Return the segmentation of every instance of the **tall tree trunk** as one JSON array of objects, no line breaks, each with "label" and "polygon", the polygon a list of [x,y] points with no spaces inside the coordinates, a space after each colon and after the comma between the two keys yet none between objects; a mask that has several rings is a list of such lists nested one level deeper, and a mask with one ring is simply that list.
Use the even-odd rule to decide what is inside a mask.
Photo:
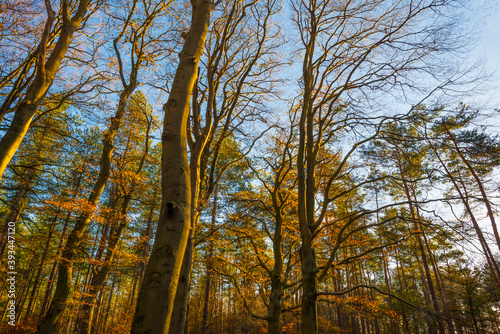
[{"label": "tall tree trunk", "polygon": [[191,231],[191,196],[190,173],[187,152],[187,121],[189,116],[191,95],[196,78],[198,63],[202,54],[212,8],[212,1],[204,0],[193,0],[191,26],[186,36],[168,101],[164,106],[165,114],[162,138],[162,203],[157,231],[152,252],[141,287],[133,322],[131,333],[143,333],[148,331],[156,333],[167,333],[170,327],[176,292],[185,252]]},{"label": "tall tree trunk", "polygon": [[[439,332],[441,334],[446,334],[444,326],[442,322],[441,311],[438,303],[434,285],[431,275],[426,252],[420,232],[415,236],[423,265],[428,288],[435,314]],[[397,163],[401,178],[404,192],[409,205],[411,216],[417,231],[421,229],[423,234],[423,225],[414,203],[416,202],[412,197],[409,186],[407,182],[405,172],[400,160],[398,160]],[[398,156],[402,157],[403,155],[396,143],[396,149],[398,153]]]},{"label": "tall tree trunk", "polygon": [[317,273],[319,272],[313,247],[313,238],[315,221],[316,181],[315,171],[317,150],[315,150],[314,127],[315,122],[313,111],[315,83],[313,58],[315,50],[317,33],[314,13],[310,12],[308,18],[313,29],[307,33],[307,44],[303,61],[303,76],[304,86],[303,99],[299,123],[299,138],[297,160],[298,196],[297,205],[298,219],[301,238],[300,256],[302,276],[301,328],[303,333],[318,334],[317,321]]},{"label": "tall tree trunk", "polygon": [[213,242],[214,241],[210,240],[209,251],[206,260],[206,279],[205,286],[204,301],[202,321],[202,334],[208,334],[209,316],[210,294],[212,284],[211,269],[211,263],[213,255]]},{"label": "tall tree trunk", "polygon": [[[394,311],[392,300],[392,288],[390,280],[388,266],[386,258],[386,250],[382,248],[382,262],[384,273],[385,287],[388,294],[389,292],[388,300],[388,304],[390,311]],[[375,196],[377,209],[376,216],[376,220],[378,228],[378,234],[381,247],[383,244],[380,223],[379,210],[378,193],[378,189],[375,189]],[[391,330],[393,334],[398,334],[397,324],[391,316],[390,324],[391,322]],[[378,319],[375,319],[376,331],[379,332],[378,325]],[[388,260],[388,255],[387,258]]]},{"label": "tall tree trunk", "polygon": [[268,324],[268,330],[270,334],[282,334],[282,298],[284,293],[283,290],[283,267],[284,265],[282,247],[282,239],[283,219],[281,211],[282,207],[278,202],[278,196],[276,192],[279,189],[275,189],[276,191],[271,194],[275,213],[275,229],[273,239],[273,250],[274,266],[270,273],[271,289],[269,299],[267,320]]},{"label": "tall tree trunk", "polygon": [[313,153],[314,140],[313,133],[313,125],[312,102],[310,99],[312,92],[312,73],[306,72],[307,79],[305,83],[304,103],[300,117],[299,130],[299,146],[297,159],[298,181],[298,216],[301,238],[300,257],[301,263],[302,279],[301,328],[303,333],[317,334],[317,324],[317,274],[319,270],[317,266],[313,245],[313,232],[311,229],[315,222],[315,156]]},{"label": "tall tree trunk", "polygon": [[495,215],[493,211],[489,200],[482,182],[480,178],[470,163],[465,157],[461,149],[460,148],[456,139],[449,129],[445,128],[448,134],[450,139],[455,147],[456,151],[463,162],[475,180],[477,185],[479,189],[484,203],[487,209],[488,215],[494,234],[497,246],[500,252],[500,235],[495,219]]},{"label": "tall tree trunk", "polygon": [[140,285],[143,280],[143,277],[145,272],[147,260],[149,252],[149,242],[151,235],[152,223],[154,208],[154,204],[151,204],[151,206],[144,235],[143,234],[144,239],[142,243],[142,251],[140,259],[139,268],[136,278],[133,285],[132,291],[130,296],[129,305],[131,308],[135,303],[135,298],[137,287],[137,285],[141,286]]},{"label": "tall tree trunk", "polygon": [[442,280],[437,261],[436,261],[435,257],[430,248],[427,237],[425,231],[421,234],[423,235],[424,243],[426,247],[434,274],[436,281],[436,286],[438,290],[443,308],[443,312],[448,326],[448,330],[451,334],[455,333],[455,330],[448,304],[448,299],[445,292],[442,282]]},{"label": "tall tree trunk", "polygon": [[151,205],[150,213],[149,215],[145,233],[145,238],[143,243],[143,247],[140,266],[140,276],[139,282],[141,283],[143,281],[144,275],[146,269],[146,265],[149,252],[152,227],[152,222],[154,209],[154,205]]},{"label": "tall tree trunk", "polygon": [[105,313],[104,319],[102,323],[103,327],[103,331],[106,332],[107,330],[108,324],[108,320],[110,312],[112,301],[114,293],[115,286],[116,280],[116,273],[115,271],[113,278],[113,280],[111,288],[109,293],[109,297],[107,303],[107,307]]},{"label": "tall tree trunk", "polygon": [[16,303],[16,311],[20,315],[16,319],[16,324],[18,324],[21,318],[23,312],[23,308],[27,298],[28,293],[34,277],[34,269],[36,260],[36,256],[33,256],[31,260],[25,275],[23,279],[23,284],[20,290],[19,294],[17,294]]},{"label": "tall tree trunk", "polygon": [[215,187],[214,192],[213,199],[213,203],[211,215],[211,225],[209,233],[210,237],[209,242],[209,249],[208,254],[206,260],[206,282],[205,287],[204,302],[202,324],[202,334],[208,334],[209,305],[210,301],[211,282],[212,266],[212,260],[214,249],[213,234],[215,230],[216,224],[217,207],[218,191],[218,187]]},{"label": "tall tree trunk", "polygon": [[[442,334],[446,334],[445,329],[442,322],[441,311],[438,303],[434,285],[431,275],[426,252],[423,243],[422,238],[420,234],[416,234],[416,238],[418,247],[422,261],[423,266],[426,280],[429,291],[429,293],[434,310],[438,327],[439,333]],[[420,217],[417,217],[413,203],[412,199],[408,197],[408,201],[410,202],[410,209],[411,215],[417,229],[424,229],[420,221]],[[403,181],[405,192],[409,195],[407,184]]]}]

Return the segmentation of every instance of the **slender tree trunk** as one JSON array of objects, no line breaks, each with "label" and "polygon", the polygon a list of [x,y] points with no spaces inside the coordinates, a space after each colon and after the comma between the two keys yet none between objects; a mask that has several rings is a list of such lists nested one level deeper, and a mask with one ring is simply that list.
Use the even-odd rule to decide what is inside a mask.
[{"label": "slender tree trunk", "polygon": [[109,293],[109,297],[107,302],[107,306],[104,318],[102,325],[104,326],[104,332],[108,331],[107,330],[108,324],[108,320],[110,312],[114,291],[116,280],[116,272],[114,273],[112,285]]},{"label": "slender tree trunk", "polygon": [[[423,244],[421,234],[416,234],[415,236],[422,261],[429,291],[429,292],[436,317],[438,328],[440,334],[446,334],[445,329],[442,323],[441,315],[441,311],[438,303],[433,281],[431,275],[426,252]],[[400,174],[402,179],[403,187],[404,192],[409,203],[409,207],[412,218],[416,229],[422,229],[423,232],[423,226],[421,222],[421,219],[417,212],[414,204],[415,202],[411,196],[410,191],[403,168],[400,161],[398,161],[398,166]],[[396,148],[399,156],[402,156],[398,146],[396,144]]]},{"label": "slender tree trunk", "polygon": [[141,258],[140,269],[139,283],[142,283],[144,276],[145,273],[147,260],[149,252],[150,242],[152,227],[152,221],[154,209],[154,205],[151,205],[150,213],[149,216],[145,233],[145,238],[143,244],[143,249]]},{"label": "slender tree trunk", "polygon": [[[442,285],[441,275],[440,274],[437,261],[435,259],[434,255],[431,250],[428,241],[425,231],[422,229],[423,242],[427,251],[432,268],[435,278],[436,282],[436,286],[438,290],[443,307],[443,311],[448,327],[449,333],[453,334],[455,331],[448,305],[447,300],[444,289]],[[420,215],[419,208],[417,207],[415,208],[417,217],[420,219]],[[412,186],[411,192],[412,190],[413,197],[416,198],[415,190]]]},{"label": "slender tree trunk", "polygon": [[494,234],[497,246],[500,252],[500,235],[495,219],[495,215],[493,211],[489,200],[480,177],[477,174],[474,169],[469,162],[464,156],[462,151],[459,146],[457,141],[451,132],[447,128],[446,130],[449,136],[455,147],[456,151],[467,168],[475,180],[477,185],[479,189],[484,203],[487,209],[488,214]]},{"label": "slender tree trunk", "polygon": [[16,325],[20,322],[23,311],[24,305],[27,299],[27,296],[30,290],[30,286],[32,285],[33,279],[35,275],[34,270],[36,259],[35,255],[30,262],[30,264],[28,268],[27,273],[23,280],[23,284],[19,294],[16,300],[16,309],[19,315],[16,319]]},{"label": "slender tree trunk", "polygon": [[278,189],[271,194],[275,213],[275,229],[273,239],[273,250],[274,266],[270,273],[271,287],[271,291],[270,291],[267,320],[268,324],[268,330],[270,334],[282,334],[282,315],[281,317],[282,310],[283,284],[283,267],[284,265],[282,247],[282,238],[283,218],[281,212],[282,208],[278,202],[278,197],[276,192]]},{"label": "slender tree trunk", "polygon": [[210,241],[209,251],[208,255],[206,259],[206,278],[204,298],[203,314],[202,321],[202,334],[208,334],[209,313],[210,295],[211,288],[212,284],[211,279],[212,281],[211,274],[211,262],[213,254],[213,243],[214,242]]},{"label": "slender tree trunk", "polygon": [[[389,294],[391,294],[392,288],[390,280],[388,267],[386,257],[386,250],[382,248],[382,263],[383,267],[386,290]],[[379,226],[378,230],[378,234],[380,242],[380,245],[383,245],[382,235],[381,233],[379,213],[378,191],[376,188],[375,192],[376,204],[377,207],[376,218],[377,225]],[[398,329],[397,325],[391,316],[390,324],[391,322],[391,330],[393,334],[398,334]],[[389,295],[388,298],[388,304],[390,311],[394,311],[392,300],[392,295]],[[377,333],[379,332],[377,319],[375,319],[376,329]]]},{"label": "slender tree trunk", "polygon": [[[398,282],[400,286],[404,286],[407,295],[410,295],[409,290],[408,283],[402,263],[400,263],[400,254],[398,248],[396,248],[396,254],[395,258],[397,275],[396,275],[398,278]],[[407,317],[404,308],[402,314],[403,321],[403,325],[406,329],[409,333],[410,332],[409,321],[408,323]]]},{"label": "slender tree trunk", "polygon": [[146,228],[144,235],[143,234],[144,239],[142,245],[142,252],[139,265],[139,269],[135,279],[130,297],[129,303],[129,307],[132,307],[135,303],[135,297],[138,284],[139,286],[142,282],[146,267],[147,260],[149,252],[149,240],[151,235],[152,223],[154,208],[154,203],[151,206]]},{"label": "slender tree trunk", "polygon": [[25,314],[25,319],[29,319],[33,313],[35,305],[35,301],[38,294],[39,288],[40,279],[45,261],[50,245],[52,238],[53,232],[59,215],[59,211],[55,216],[50,225],[48,234],[46,238],[46,241],[43,253],[41,258],[39,264],[35,278],[34,283],[29,300],[27,310]]},{"label": "slender tree trunk", "polygon": [[455,330],[451,315],[448,304],[448,300],[443,286],[442,281],[441,275],[438,266],[438,264],[430,248],[425,232],[423,232],[423,237],[426,248],[429,255],[429,259],[431,263],[436,281],[436,285],[438,290],[443,307],[444,315],[448,326],[448,330],[451,334],[455,333]]},{"label": "slender tree trunk", "polygon": [[136,81],[131,79],[131,83],[121,92],[116,114],[111,120],[111,124],[104,136],[103,143],[103,147],[99,167],[99,172],[97,180],[87,201],[89,208],[85,208],[77,220],[74,227],[69,236],[62,254],[55,294],[48,311],[39,327],[37,333],[42,334],[48,334],[53,332],[66,305],[70,292],[73,273],[73,262],[77,256],[77,251],[85,236],[85,231],[92,217],[109,178],[111,167],[112,154],[114,149],[114,138],[119,128],[126,109],[126,103],[136,87]]},{"label": "slender tree trunk", "polygon": [[95,333],[99,327],[99,320],[102,316],[102,307],[103,291],[99,291],[97,301],[96,310],[95,308],[94,316],[92,320],[92,328],[91,332]]},{"label": "slender tree trunk", "polygon": [[[422,263],[424,270],[424,276],[426,280],[429,293],[436,317],[438,328],[440,334],[446,334],[445,330],[441,320],[441,313],[438,302],[433,281],[431,276],[427,257],[420,234],[417,234],[416,236],[418,248],[421,256]],[[417,217],[412,213],[413,218],[416,222]],[[412,204],[410,211],[414,212]],[[419,227],[415,222],[416,228],[420,228]]]},{"label": "slender tree trunk", "polygon": [[[347,331],[346,330],[344,311],[342,305],[344,303],[340,302],[339,302],[336,307],[337,321],[338,327],[341,332]],[[336,268],[335,270],[334,268],[334,289],[337,291],[342,291],[342,288],[343,289],[341,285],[342,277],[341,270],[340,268]],[[342,299],[345,297],[342,295],[338,297]],[[336,254],[336,258],[337,260],[337,256]]]},{"label": "slender tree trunk", "polygon": [[79,333],[91,333],[92,324],[91,322],[93,318],[95,306],[97,302],[97,298],[98,292],[103,290],[109,271],[110,271],[116,248],[123,232],[123,231],[127,225],[127,213],[131,198],[131,193],[125,196],[121,211],[121,220],[118,226],[111,232],[108,243],[108,246],[102,267],[94,274],[90,283],[85,297],[83,301],[82,315],[80,319],[79,329]]},{"label": "slender tree trunk", "polygon": [[39,316],[39,318],[43,317],[45,314],[49,305],[52,290],[54,281],[56,276],[57,270],[62,249],[63,249],[64,241],[68,226],[71,215],[71,212],[68,212],[64,224],[55,258],[47,284],[46,289]]},{"label": "slender tree trunk", "polygon": [[208,254],[206,260],[206,282],[205,287],[204,302],[202,324],[202,334],[208,334],[208,330],[209,308],[210,300],[211,282],[212,278],[211,278],[213,250],[214,246],[212,233],[215,231],[216,223],[217,207],[218,191],[218,187],[215,187],[214,192],[213,199],[213,203],[211,215],[211,225],[209,234],[210,236],[209,245],[209,249]]},{"label": "slender tree trunk", "polygon": [[443,168],[446,174],[452,183],[460,198],[469,216],[475,230],[478,238],[483,249],[484,254],[493,277],[498,287],[500,288],[500,269],[494,257],[488,244],[485,239],[481,229],[470,206],[468,199],[467,188],[460,178],[459,180],[462,186],[462,189],[459,185],[457,179],[449,170],[436,149],[429,139],[426,139],[430,147]]}]

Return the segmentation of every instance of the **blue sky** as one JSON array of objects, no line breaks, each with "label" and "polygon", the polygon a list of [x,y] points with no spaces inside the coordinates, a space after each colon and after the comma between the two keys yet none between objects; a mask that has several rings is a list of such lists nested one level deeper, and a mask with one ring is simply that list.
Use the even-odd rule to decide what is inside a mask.
[{"label": "blue sky", "polygon": [[484,51],[488,58],[490,65],[496,66],[500,68],[500,5],[495,10],[489,14],[483,28],[481,44],[484,49]]},{"label": "blue sky", "polygon": [[[487,69],[492,71],[495,70],[495,74],[491,83],[491,91],[485,94],[485,99],[494,107],[500,107],[500,4],[493,4],[493,6],[484,19],[479,18],[478,26],[482,29],[477,51],[485,56]],[[495,0],[491,1],[492,3],[498,0]]]}]

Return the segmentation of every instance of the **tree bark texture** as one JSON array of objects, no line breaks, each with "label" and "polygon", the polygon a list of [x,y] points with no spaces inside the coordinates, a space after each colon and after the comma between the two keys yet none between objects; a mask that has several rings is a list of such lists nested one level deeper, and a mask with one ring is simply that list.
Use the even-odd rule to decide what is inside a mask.
[{"label": "tree bark texture", "polygon": [[191,229],[191,195],[190,174],[187,150],[187,122],[190,110],[190,100],[196,77],[199,60],[202,54],[210,19],[210,15],[213,5],[211,1],[201,0],[194,0],[192,4],[192,19],[190,29],[186,36],[168,101],[164,106],[165,116],[162,137],[162,203],[158,226],[150,260],[149,260],[139,295],[133,322],[131,333],[167,333],[169,329],[176,295],[179,277]]}]

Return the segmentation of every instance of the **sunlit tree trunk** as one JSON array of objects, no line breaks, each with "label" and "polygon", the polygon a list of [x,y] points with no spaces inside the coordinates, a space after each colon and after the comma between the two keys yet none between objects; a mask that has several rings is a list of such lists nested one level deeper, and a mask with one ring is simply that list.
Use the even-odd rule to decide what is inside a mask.
[{"label": "sunlit tree trunk", "polygon": [[36,66],[36,74],[22,101],[19,104],[9,128],[0,141],[0,180],[8,164],[14,155],[30,126],[33,117],[36,111],[52,84],[72,39],[74,32],[78,29],[86,14],[90,0],[80,0],[73,17],[70,17],[70,4],[68,0],[61,0],[61,11],[63,25],[60,34],[56,43],[47,59],[47,50],[48,42],[56,15],[52,9],[49,1],[45,1],[48,17],[42,34],[40,43],[38,47],[38,58]]},{"label": "sunlit tree trunk", "polygon": [[149,331],[156,333],[167,333],[170,325],[179,278],[186,248],[191,230],[191,196],[190,173],[187,152],[187,121],[189,116],[191,95],[196,78],[198,63],[202,53],[213,5],[211,1],[203,0],[193,0],[192,5],[192,17],[191,26],[186,36],[168,101],[164,106],[165,114],[162,138],[162,204],[159,221],[152,252],[141,287],[133,322],[131,333],[143,333]]}]

